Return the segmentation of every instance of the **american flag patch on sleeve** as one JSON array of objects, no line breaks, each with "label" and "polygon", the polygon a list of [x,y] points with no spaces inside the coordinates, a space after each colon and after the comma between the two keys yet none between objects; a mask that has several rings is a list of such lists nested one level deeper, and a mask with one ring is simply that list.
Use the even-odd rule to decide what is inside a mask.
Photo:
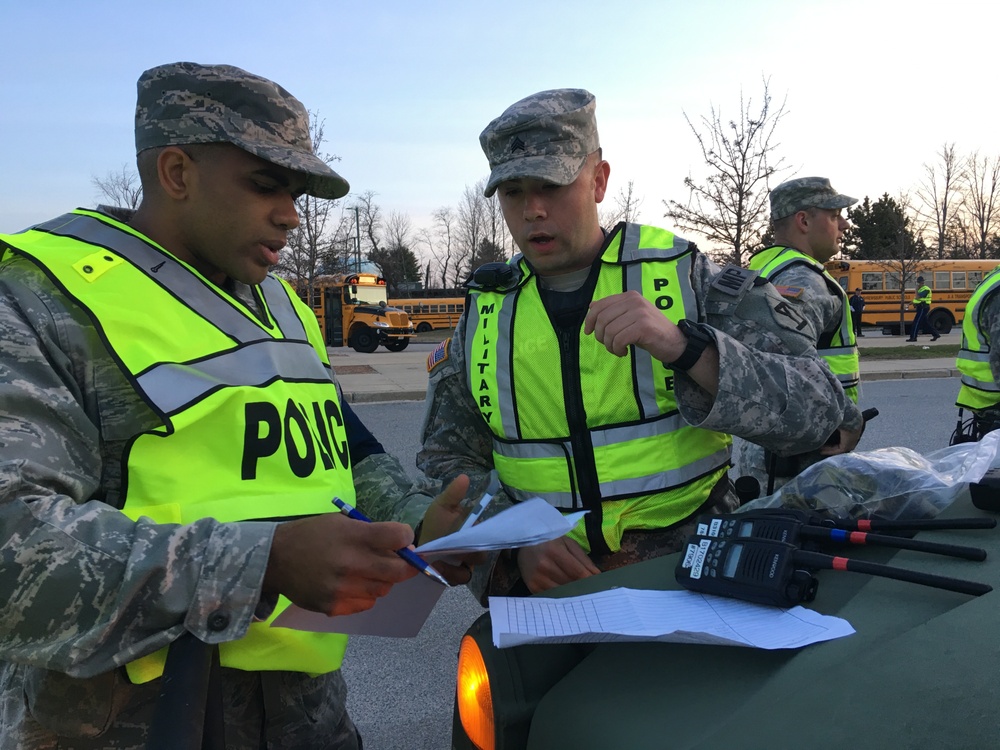
[{"label": "american flag patch on sleeve", "polygon": [[449,338],[443,341],[428,355],[427,362],[427,370],[430,374],[434,367],[448,359],[448,351],[451,339]]},{"label": "american flag patch on sleeve", "polygon": [[783,286],[775,285],[775,287],[781,296],[790,299],[797,299],[803,294],[803,288],[796,286]]}]

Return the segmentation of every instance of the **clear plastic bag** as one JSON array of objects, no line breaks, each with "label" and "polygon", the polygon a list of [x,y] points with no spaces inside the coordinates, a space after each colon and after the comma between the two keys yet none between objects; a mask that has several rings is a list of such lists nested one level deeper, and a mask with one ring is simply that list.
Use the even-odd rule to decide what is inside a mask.
[{"label": "clear plastic bag", "polygon": [[779,507],[783,506],[821,512],[835,518],[862,518],[909,519],[934,517],[967,490],[969,483],[978,482],[989,469],[996,465],[1000,431],[987,434],[980,442],[954,445],[923,456],[908,448],[896,447],[832,456],[808,468],[773,494],[747,503],[740,510]]}]

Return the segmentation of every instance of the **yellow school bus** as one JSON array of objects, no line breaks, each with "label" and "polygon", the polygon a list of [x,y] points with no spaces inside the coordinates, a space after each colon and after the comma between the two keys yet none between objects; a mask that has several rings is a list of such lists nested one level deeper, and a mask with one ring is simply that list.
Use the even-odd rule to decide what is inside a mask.
[{"label": "yellow school bus", "polygon": [[311,306],[316,315],[326,344],[330,347],[349,346],[358,352],[371,353],[380,345],[393,352],[405,350],[414,335],[414,327],[404,311],[387,304],[386,281],[381,277],[367,272],[318,277],[314,282],[311,291],[303,287],[298,290],[300,297]]},{"label": "yellow school bus", "polygon": [[889,334],[900,335],[900,312],[902,307],[905,332],[909,333],[915,314],[909,304],[915,293],[917,276],[923,276],[925,284],[932,289],[932,301],[928,319],[931,326],[939,333],[949,333],[953,327],[962,323],[969,298],[984,276],[1000,263],[997,259],[964,259],[960,260],[924,260],[909,264],[902,286],[903,297],[900,292],[900,271],[898,262],[887,260],[832,260],[825,263],[826,270],[845,290],[850,297],[859,288],[865,300],[862,325],[879,327]]},{"label": "yellow school bus", "polygon": [[464,290],[446,289],[444,290],[424,290],[413,293],[418,296],[397,297],[388,300],[388,305],[404,310],[418,333],[422,333],[435,329],[443,328],[454,329],[465,308]]}]

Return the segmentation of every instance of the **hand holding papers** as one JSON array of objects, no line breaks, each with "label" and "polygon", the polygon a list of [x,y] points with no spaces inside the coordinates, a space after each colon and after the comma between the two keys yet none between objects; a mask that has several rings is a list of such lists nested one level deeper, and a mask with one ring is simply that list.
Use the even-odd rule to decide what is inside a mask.
[{"label": "hand holding papers", "polygon": [[415,550],[423,556],[440,557],[450,553],[507,549],[538,544],[565,535],[585,515],[586,511],[564,515],[544,500],[538,497],[519,503],[491,518],[420,546]]},{"label": "hand holding papers", "polygon": [[[287,627],[305,631],[409,637],[416,636],[444,589],[425,576],[417,576],[392,588],[387,596],[380,598],[372,609],[351,615],[331,617],[291,605],[274,620],[271,627]],[[586,512],[564,515],[540,498],[534,498],[505,510],[493,517],[417,548],[416,552],[428,559],[437,559],[464,552],[505,549],[541,543],[565,535]]]}]

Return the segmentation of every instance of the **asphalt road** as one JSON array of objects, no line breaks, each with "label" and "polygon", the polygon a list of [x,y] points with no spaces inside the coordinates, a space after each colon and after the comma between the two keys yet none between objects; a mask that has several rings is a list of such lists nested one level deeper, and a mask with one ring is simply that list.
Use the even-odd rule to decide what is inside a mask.
[{"label": "asphalt road", "polygon": [[[353,719],[363,734],[366,750],[445,750],[449,749],[457,650],[462,633],[484,611],[464,588],[446,592],[416,639],[396,639],[369,637],[353,637],[345,658],[344,672],[350,688],[349,705]],[[946,447],[958,414],[953,402],[958,389],[958,378],[879,381],[863,384],[861,408],[877,407],[881,414],[869,424],[857,450],[871,450],[900,444],[924,454]],[[389,451],[400,457],[405,467],[417,473],[412,461],[419,447],[419,434],[423,413],[422,401],[353,405],[356,411]]]}]

